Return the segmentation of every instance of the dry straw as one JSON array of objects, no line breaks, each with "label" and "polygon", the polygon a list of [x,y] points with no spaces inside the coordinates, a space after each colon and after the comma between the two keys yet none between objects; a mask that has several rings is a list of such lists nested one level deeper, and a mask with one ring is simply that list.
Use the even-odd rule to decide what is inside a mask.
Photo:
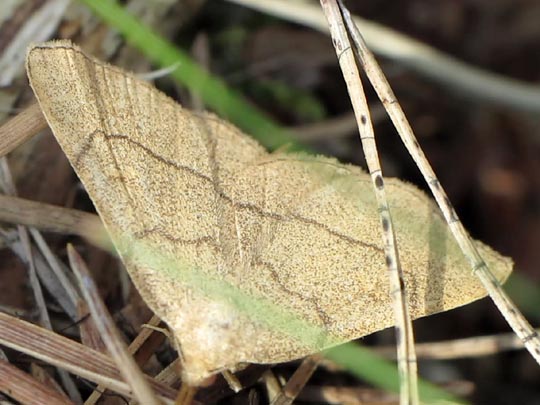
[{"label": "dry straw", "polygon": [[469,262],[473,272],[479,279],[500,311],[514,331],[534,358],[540,365],[540,337],[521,313],[502,288],[500,282],[483,254],[481,254],[465,229],[420,146],[404,113],[372,53],[367,47],[350,14],[346,8],[342,7],[343,15],[351,35],[358,58],[369,79],[388,113],[403,142],[425,179],[457,243]]},{"label": "dry straw", "polygon": [[414,337],[406,290],[390,208],[386,195],[382,171],[379,159],[375,140],[375,136],[365,95],[356,63],[339,7],[336,1],[327,1],[321,0],[321,4],[327,18],[332,39],[352,103],[356,118],[363,149],[377,202],[377,208],[381,222],[381,228],[390,287],[390,295],[393,303],[397,349],[398,366],[400,377],[400,403],[405,404],[416,404],[420,401],[418,397],[416,356],[414,348]]}]

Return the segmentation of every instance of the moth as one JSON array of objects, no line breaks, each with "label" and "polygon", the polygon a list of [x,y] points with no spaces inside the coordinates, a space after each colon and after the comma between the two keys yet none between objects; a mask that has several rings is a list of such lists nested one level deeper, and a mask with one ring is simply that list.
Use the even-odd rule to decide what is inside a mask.
[{"label": "moth", "polygon": [[[377,207],[369,176],[359,168],[330,158],[302,154],[270,153],[236,127],[210,113],[192,113],[150,85],[119,68],[98,61],[68,41],[55,41],[33,46],[28,52],[27,70],[30,83],[49,126],[89,194],[134,283],[149,307],[168,324],[177,340],[184,381],[195,386],[208,377],[223,370],[236,370],[244,363],[274,363],[292,360],[394,325]],[[476,279],[433,202],[418,188],[394,178],[386,181],[412,318],[417,318],[460,306],[485,296],[485,290]],[[477,241],[480,252],[501,283],[512,271],[512,261]]]}]

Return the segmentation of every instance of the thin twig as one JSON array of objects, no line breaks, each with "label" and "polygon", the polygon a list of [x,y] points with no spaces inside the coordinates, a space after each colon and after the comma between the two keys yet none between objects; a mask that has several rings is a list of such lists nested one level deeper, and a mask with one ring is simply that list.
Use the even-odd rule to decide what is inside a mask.
[{"label": "thin twig", "polygon": [[[52,326],[46,307],[45,301],[39,280],[38,280],[30,244],[29,236],[26,227],[19,225],[17,227],[19,238],[22,244],[25,256],[24,259],[28,267],[29,280],[31,285],[37,307],[39,310],[40,324],[52,330]],[[12,196],[16,196],[16,190],[6,158],[2,157],[0,160],[0,169],[2,181],[2,187],[6,193]]]},{"label": "thin twig", "polygon": [[[76,306],[62,284],[47,263],[45,258],[41,255],[42,254],[34,249],[32,251],[35,268],[41,282],[49,293],[53,296],[65,312],[73,321],[77,320]],[[26,260],[25,249],[22,243],[19,239],[11,240],[10,233],[0,229],[0,236],[4,239],[11,249],[23,262]]]},{"label": "thin twig", "polygon": [[[24,51],[31,42],[35,42],[44,41],[53,35],[64,16],[66,8],[70,5],[71,0],[53,0],[49,1],[32,3],[16,2],[22,7],[31,6],[32,12],[23,14],[25,18],[18,23],[16,27],[16,33],[9,33],[8,41],[4,42],[3,48],[0,57],[0,87],[8,86],[18,74],[21,67],[24,63],[25,57]],[[4,8],[6,2],[2,0],[2,5]],[[3,35],[7,34],[3,31]]]},{"label": "thin twig", "polygon": [[43,231],[53,232],[78,235],[88,240],[95,245],[111,252],[115,252],[113,248],[107,233],[104,228],[101,221],[97,215],[77,210],[52,205],[7,195],[0,195],[0,221],[33,227]]},{"label": "thin twig", "polygon": [[5,123],[0,128],[0,157],[5,155],[41,131],[47,128],[48,125],[37,102],[28,107]]},{"label": "thin twig", "polygon": [[390,294],[393,301],[398,358],[398,366],[400,377],[400,399],[402,404],[418,404],[417,370],[412,325],[408,307],[404,281],[399,259],[397,243],[384,187],[384,183],[368,107],[356,63],[343,21],[339,7],[335,0],[321,0],[321,4],[327,17],[332,39],[342,71],[357,120],[363,149],[376,196],[381,223],[382,235],[384,241],[386,262],[390,284]]},{"label": "thin twig", "polygon": [[[142,345],[151,335],[154,331],[149,328],[142,328],[137,336],[131,343],[128,347],[128,352],[132,355],[136,353]],[[84,405],[94,405],[101,397],[101,395],[106,391],[106,387],[102,385],[98,385],[91,394],[85,402]],[[156,326],[161,322],[160,318],[154,315],[148,323],[149,325]]]},{"label": "thin twig", "polygon": [[29,228],[31,235],[46,261],[47,263],[62,286],[74,307],[75,307],[81,298],[80,297],[78,292],[71,281],[67,276],[66,268],[52,251],[39,231],[34,228]]},{"label": "thin twig", "polygon": [[244,388],[239,380],[233,373],[228,370],[224,370],[221,374],[226,381],[229,387],[232,390],[236,393],[240,392],[243,388]]},{"label": "thin twig", "polygon": [[272,369],[268,369],[262,374],[261,378],[266,388],[268,398],[270,402],[274,401],[276,398],[282,394],[282,387],[278,379],[275,375]]},{"label": "thin twig", "polygon": [[[71,339],[64,337],[46,329],[0,312],[0,344],[50,364],[64,369],[74,374],[99,384],[103,384],[109,389],[124,395],[133,396],[129,386],[121,377],[119,370],[111,360],[109,356],[87,347]],[[176,394],[175,390],[159,383],[150,377],[146,378],[165,403],[173,403]]]},{"label": "thin twig", "polygon": [[[25,260],[28,267],[29,280],[34,294],[34,298],[39,312],[40,324],[50,330],[53,330],[51,321],[48,312],[42,288],[38,277],[28,229],[25,226],[19,225],[17,227],[21,243],[23,248]],[[2,180],[2,185],[6,193],[16,197],[17,192],[6,157],[0,157],[0,168]],[[58,369],[59,375],[64,387],[73,401],[80,403],[82,399],[78,390],[70,375],[62,369]]]},{"label": "thin twig", "polygon": [[474,272],[479,278],[499,310],[534,358],[540,365],[540,337],[503,290],[499,282],[489,269],[485,261],[483,260],[461,222],[457,214],[418,143],[410,125],[393,92],[388,82],[370,50],[367,47],[349,12],[343,7],[343,15],[354,43],[356,52],[369,79],[386,109],[404,144],[424,177],[441,210],[450,229],[459,246],[469,261]]},{"label": "thin twig", "polygon": [[[524,349],[523,343],[515,333],[505,333],[496,335],[478,336],[467,338],[436,342],[416,343],[416,349],[417,357],[421,359],[437,359],[441,360],[476,357],[491,355],[506,351]],[[395,351],[393,346],[376,348],[375,352],[388,357],[395,357]]]},{"label": "thin twig", "polygon": [[66,397],[59,393],[53,388],[46,385],[40,382],[30,375],[17,368],[6,361],[0,359],[0,392],[4,392],[14,399],[26,405],[41,405],[46,397],[46,403],[52,405],[72,405],[73,403]]},{"label": "thin twig", "polygon": [[68,255],[71,267],[75,273],[80,284],[83,294],[88,305],[96,325],[101,334],[103,340],[125,379],[131,387],[136,397],[141,403],[151,405],[159,405],[160,401],[156,397],[150,386],[122,340],[120,335],[114,324],[114,323],[103,302],[91,277],[85,263],[71,245],[68,245]]},{"label": "thin twig", "polygon": [[283,389],[271,403],[271,405],[291,405],[302,390],[311,376],[317,368],[323,356],[316,354],[305,358],[295,372],[290,378]]}]

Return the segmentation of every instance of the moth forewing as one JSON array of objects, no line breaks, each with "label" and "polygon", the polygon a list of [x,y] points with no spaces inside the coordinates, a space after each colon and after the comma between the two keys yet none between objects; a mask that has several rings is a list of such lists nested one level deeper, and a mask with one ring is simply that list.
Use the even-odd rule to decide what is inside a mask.
[{"label": "moth forewing", "polygon": [[[139,292],[150,308],[168,324],[181,346],[184,381],[195,385],[223,369],[235,370],[240,363],[275,363],[299,358],[327,347],[394,325],[375,195],[371,191],[371,178],[359,168],[322,157],[282,153],[268,154],[259,144],[228,123],[210,114],[193,114],[148,84],[120,69],[93,59],[68,41],[55,41],[31,47],[27,60],[28,78],[51,129],[92,199]],[[405,283],[409,286],[411,318],[416,318],[463,305],[485,295],[429,197],[413,186],[391,178],[385,182],[402,255]],[[513,263],[477,241],[477,245],[500,281],[506,280]],[[431,252],[434,234],[446,248]]]}]

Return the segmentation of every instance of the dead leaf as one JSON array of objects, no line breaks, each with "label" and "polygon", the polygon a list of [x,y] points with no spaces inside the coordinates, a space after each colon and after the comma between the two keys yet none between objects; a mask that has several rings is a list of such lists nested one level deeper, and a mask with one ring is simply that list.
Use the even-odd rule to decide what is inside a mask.
[{"label": "dead leaf", "polygon": [[[222,369],[236,369],[241,362],[272,363],[296,359],[342,341],[352,340],[394,324],[378,215],[369,177],[357,167],[341,164],[333,159],[295,154],[267,153],[259,144],[213,114],[192,114],[148,84],[118,68],[97,61],[67,41],[40,44],[29,50],[27,65],[29,79],[49,125],[94,202],[136,286],[150,307],[170,326],[178,340],[184,367],[184,380],[193,385]],[[416,318],[463,305],[486,295],[429,198],[413,186],[391,178],[386,185],[393,214],[412,316]],[[512,262],[478,242],[481,253],[501,282],[510,274]]]}]

